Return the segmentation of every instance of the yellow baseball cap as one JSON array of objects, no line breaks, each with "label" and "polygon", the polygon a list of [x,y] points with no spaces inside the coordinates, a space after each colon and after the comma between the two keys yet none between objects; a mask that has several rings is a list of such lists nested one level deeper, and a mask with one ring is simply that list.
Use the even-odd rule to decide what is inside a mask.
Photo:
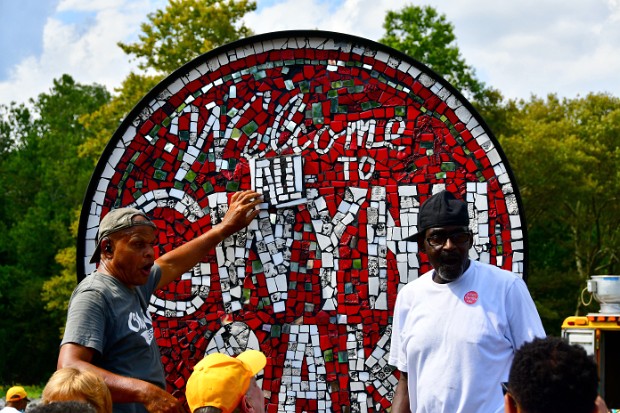
[{"label": "yellow baseball cap", "polygon": [[200,407],[215,407],[221,409],[223,413],[230,413],[236,408],[247,391],[252,378],[266,366],[266,357],[262,352],[255,350],[246,350],[235,358],[219,353],[213,353],[206,356],[197,364],[187,382],[186,389],[186,398],[191,412]]},{"label": "yellow baseball cap", "polygon": [[20,386],[15,386],[8,389],[6,396],[6,401],[9,402],[9,401],[13,402],[18,401],[24,399],[28,402],[27,394],[24,388]]}]

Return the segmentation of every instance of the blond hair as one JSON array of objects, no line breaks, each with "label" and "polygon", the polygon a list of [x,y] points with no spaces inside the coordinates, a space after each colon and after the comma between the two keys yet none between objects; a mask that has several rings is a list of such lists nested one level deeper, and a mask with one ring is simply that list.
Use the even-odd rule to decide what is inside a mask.
[{"label": "blond hair", "polygon": [[94,372],[86,370],[79,370],[75,368],[68,367],[57,370],[51,377],[47,383],[42,393],[42,399],[44,404],[63,401],[83,401],[89,403],[96,409],[97,413],[112,413],[112,401],[111,394],[103,378]]}]

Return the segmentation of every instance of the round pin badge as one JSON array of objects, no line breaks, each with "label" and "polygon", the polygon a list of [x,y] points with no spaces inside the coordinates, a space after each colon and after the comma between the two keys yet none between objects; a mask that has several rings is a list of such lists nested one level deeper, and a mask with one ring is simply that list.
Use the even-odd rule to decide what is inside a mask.
[{"label": "round pin badge", "polygon": [[464,296],[464,302],[471,305],[476,303],[478,299],[478,293],[474,291],[468,291]]}]

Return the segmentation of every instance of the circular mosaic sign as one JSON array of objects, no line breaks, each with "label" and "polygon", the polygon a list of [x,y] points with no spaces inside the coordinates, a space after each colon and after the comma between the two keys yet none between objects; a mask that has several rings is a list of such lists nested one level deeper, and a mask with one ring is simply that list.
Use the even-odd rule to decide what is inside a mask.
[{"label": "circular mosaic sign", "polygon": [[430,268],[425,256],[417,254],[417,243],[404,240],[415,232],[419,205],[434,192],[446,188],[467,201],[476,242],[469,256],[523,275],[526,248],[521,203],[505,157],[485,124],[459,92],[425,66],[392,49],[358,37],[319,31],[294,31],[255,36],[224,46],[193,60],[160,83],[127,117],[106,147],[89,186],[82,214],[78,250],[78,272],[81,278],[95,268],[89,263],[100,218],[113,208],[131,206],[144,210],[160,228],[156,255],[168,251],[220,223],[234,191],[255,188],[265,196],[266,206],[248,228],[226,239],[193,270],[154,296],[150,303],[170,392],[181,398],[193,365],[210,351],[235,354],[247,348],[261,349],[269,358],[262,380],[268,412],[381,412],[390,406],[398,376],[387,363],[393,306],[398,289]]}]

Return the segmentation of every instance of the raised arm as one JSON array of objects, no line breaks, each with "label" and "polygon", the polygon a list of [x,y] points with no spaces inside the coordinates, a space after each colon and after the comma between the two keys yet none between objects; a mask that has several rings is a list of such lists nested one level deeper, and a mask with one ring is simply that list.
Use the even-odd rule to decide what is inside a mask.
[{"label": "raised arm", "polygon": [[160,288],[175,280],[194,266],[210,251],[219,243],[229,236],[246,227],[260,212],[254,208],[262,202],[261,195],[257,192],[248,190],[236,193],[232,195],[229,208],[221,223],[215,226],[208,231],[188,242],[163,255],[156,260],[162,271],[162,276],[157,288]]},{"label": "raised arm", "polygon": [[57,365],[58,369],[66,367],[72,367],[81,370],[89,370],[98,374],[103,378],[110,390],[113,402],[118,403],[142,403],[150,413],[186,413],[180,402],[170,394],[153,384],[137,379],[120,376],[109,371],[98,367],[92,364],[92,360],[97,352],[93,349],[73,343],[67,343],[61,346]]}]

